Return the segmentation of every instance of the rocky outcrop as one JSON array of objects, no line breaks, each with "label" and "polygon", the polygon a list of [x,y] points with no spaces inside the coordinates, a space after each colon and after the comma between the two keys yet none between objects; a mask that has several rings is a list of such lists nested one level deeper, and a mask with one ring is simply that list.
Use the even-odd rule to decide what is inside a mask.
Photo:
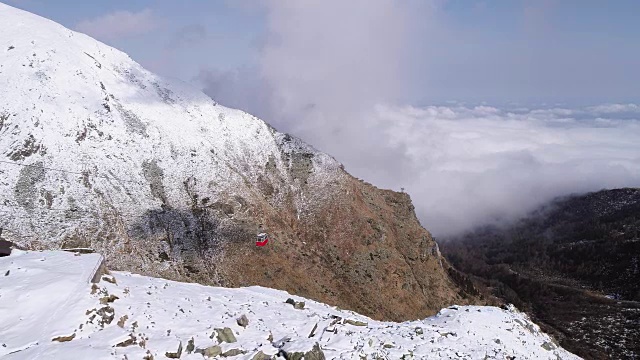
[{"label": "rocky outcrop", "polygon": [[249,247],[241,243],[230,243],[225,248],[225,257],[218,265],[219,272],[230,287],[256,284],[284,289],[292,293],[351,309],[379,319],[403,320],[422,317],[435,313],[444,304],[465,302],[467,297],[449,277],[447,272],[448,264],[432,250],[436,245],[429,233],[419,225],[408,194],[379,189],[345,174],[341,182],[335,185],[333,196],[326,198],[324,204],[315,210],[312,216],[298,220],[293,212],[264,209],[266,226],[272,231],[273,241],[265,248]]}]

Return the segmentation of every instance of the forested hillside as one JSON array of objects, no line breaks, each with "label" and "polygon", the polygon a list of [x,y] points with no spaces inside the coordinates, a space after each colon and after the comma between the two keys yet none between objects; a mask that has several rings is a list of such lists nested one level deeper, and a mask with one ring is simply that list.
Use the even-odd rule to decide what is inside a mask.
[{"label": "forested hillside", "polygon": [[462,271],[475,276],[475,281],[486,285],[490,294],[527,311],[557,337],[565,347],[582,356],[589,358],[626,358],[640,355],[640,227],[640,189],[616,189],[559,199],[512,225],[504,227],[488,226],[456,238],[444,239],[442,248],[445,255],[455,267]]}]

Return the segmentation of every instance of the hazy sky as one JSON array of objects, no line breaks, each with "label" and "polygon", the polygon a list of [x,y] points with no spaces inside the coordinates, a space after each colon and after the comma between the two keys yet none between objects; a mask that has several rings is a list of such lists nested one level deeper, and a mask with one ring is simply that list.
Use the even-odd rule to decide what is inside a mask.
[{"label": "hazy sky", "polygon": [[121,49],[151,71],[193,83],[223,105],[241,108],[265,119],[281,131],[290,132],[340,160],[351,173],[377,185],[398,190],[403,186],[412,196],[423,224],[439,236],[495,219],[514,218],[557,195],[609,187],[640,185],[640,124],[640,34],[640,1],[525,0],[372,0],[174,1],[166,0],[78,1],[12,0],[10,4],[51,19]]},{"label": "hazy sky", "polygon": [[[146,67],[156,72],[190,81],[202,71],[228,71],[240,68],[261,66],[265,43],[276,41],[278,36],[275,21],[291,21],[289,31],[316,31],[319,37],[356,35],[360,41],[372,34],[382,39],[371,38],[373,48],[377,40],[396,43],[387,58],[397,57],[397,65],[411,74],[403,80],[401,100],[427,104],[433,101],[565,101],[590,102],[633,101],[639,89],[640,27],[636,17],[640,12],[640,2],[633,0],[450,0],[294,1],[124,0],[117,1],[33,0],[8,0],[10,4],[49,18],[70,28],[83,31],[126,52]],[[341,41],[351,46],[360,47],[347,39],[329,38],[304,38],[310,48],[317,42]],[[302,13],[297,7],[306,7],[307,15]],[[324,48],[329,51],[341,51],[337,48]],[[343,63],[346,68],[354,65]]]}]

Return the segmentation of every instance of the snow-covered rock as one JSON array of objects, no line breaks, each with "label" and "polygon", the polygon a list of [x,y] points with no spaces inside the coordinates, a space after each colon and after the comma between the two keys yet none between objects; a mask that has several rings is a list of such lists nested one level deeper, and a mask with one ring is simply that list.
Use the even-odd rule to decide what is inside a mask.
[{"label": "snow-covered rock", "polygon": [[[164,359],[167,353],[177,353],[181,343],[181,359],[202,359],[205,348],[214,353],[238,354],[233,359],[252,359],[260,352],[269,356],[291,357],[295,353],[321,352],[328,359],[435,359],[450,358],[473,359],[578,359],[559,347],[522,313],[512,308],[506,310],[494,307],[468,306],[455,306],[444,309],[437,315],[423,320],[400,323],[374,321],[367,317],[310,300],[294,297],[295,301],[305,301],[304,309],[296,309],[286,301],[291,295],[286,292],[259,287],[228,289],[176,282],[121,272],[112,272],[96,285],[89,282],[102,261],[101,255],[55,251],[31,252],[15,251],[11,256],[0,259],[0,356],[4,359],[149,359]],[[246,327],[240,326],[237,320],[244,315],[248,320]],[[228,331],[234,336],[217,336]]]}]

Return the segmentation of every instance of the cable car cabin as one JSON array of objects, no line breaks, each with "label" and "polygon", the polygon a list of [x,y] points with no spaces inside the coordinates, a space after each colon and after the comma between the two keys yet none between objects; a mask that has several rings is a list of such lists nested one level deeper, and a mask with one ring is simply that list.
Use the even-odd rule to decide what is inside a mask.
[{"label": "cable car cabin", "polygon": [[263,246],[267,245],[268,241],[269,241],[268,234],[263,232],[264,233],[259,233],[257,236],[256,242],[256,246],[262,247]]}]

